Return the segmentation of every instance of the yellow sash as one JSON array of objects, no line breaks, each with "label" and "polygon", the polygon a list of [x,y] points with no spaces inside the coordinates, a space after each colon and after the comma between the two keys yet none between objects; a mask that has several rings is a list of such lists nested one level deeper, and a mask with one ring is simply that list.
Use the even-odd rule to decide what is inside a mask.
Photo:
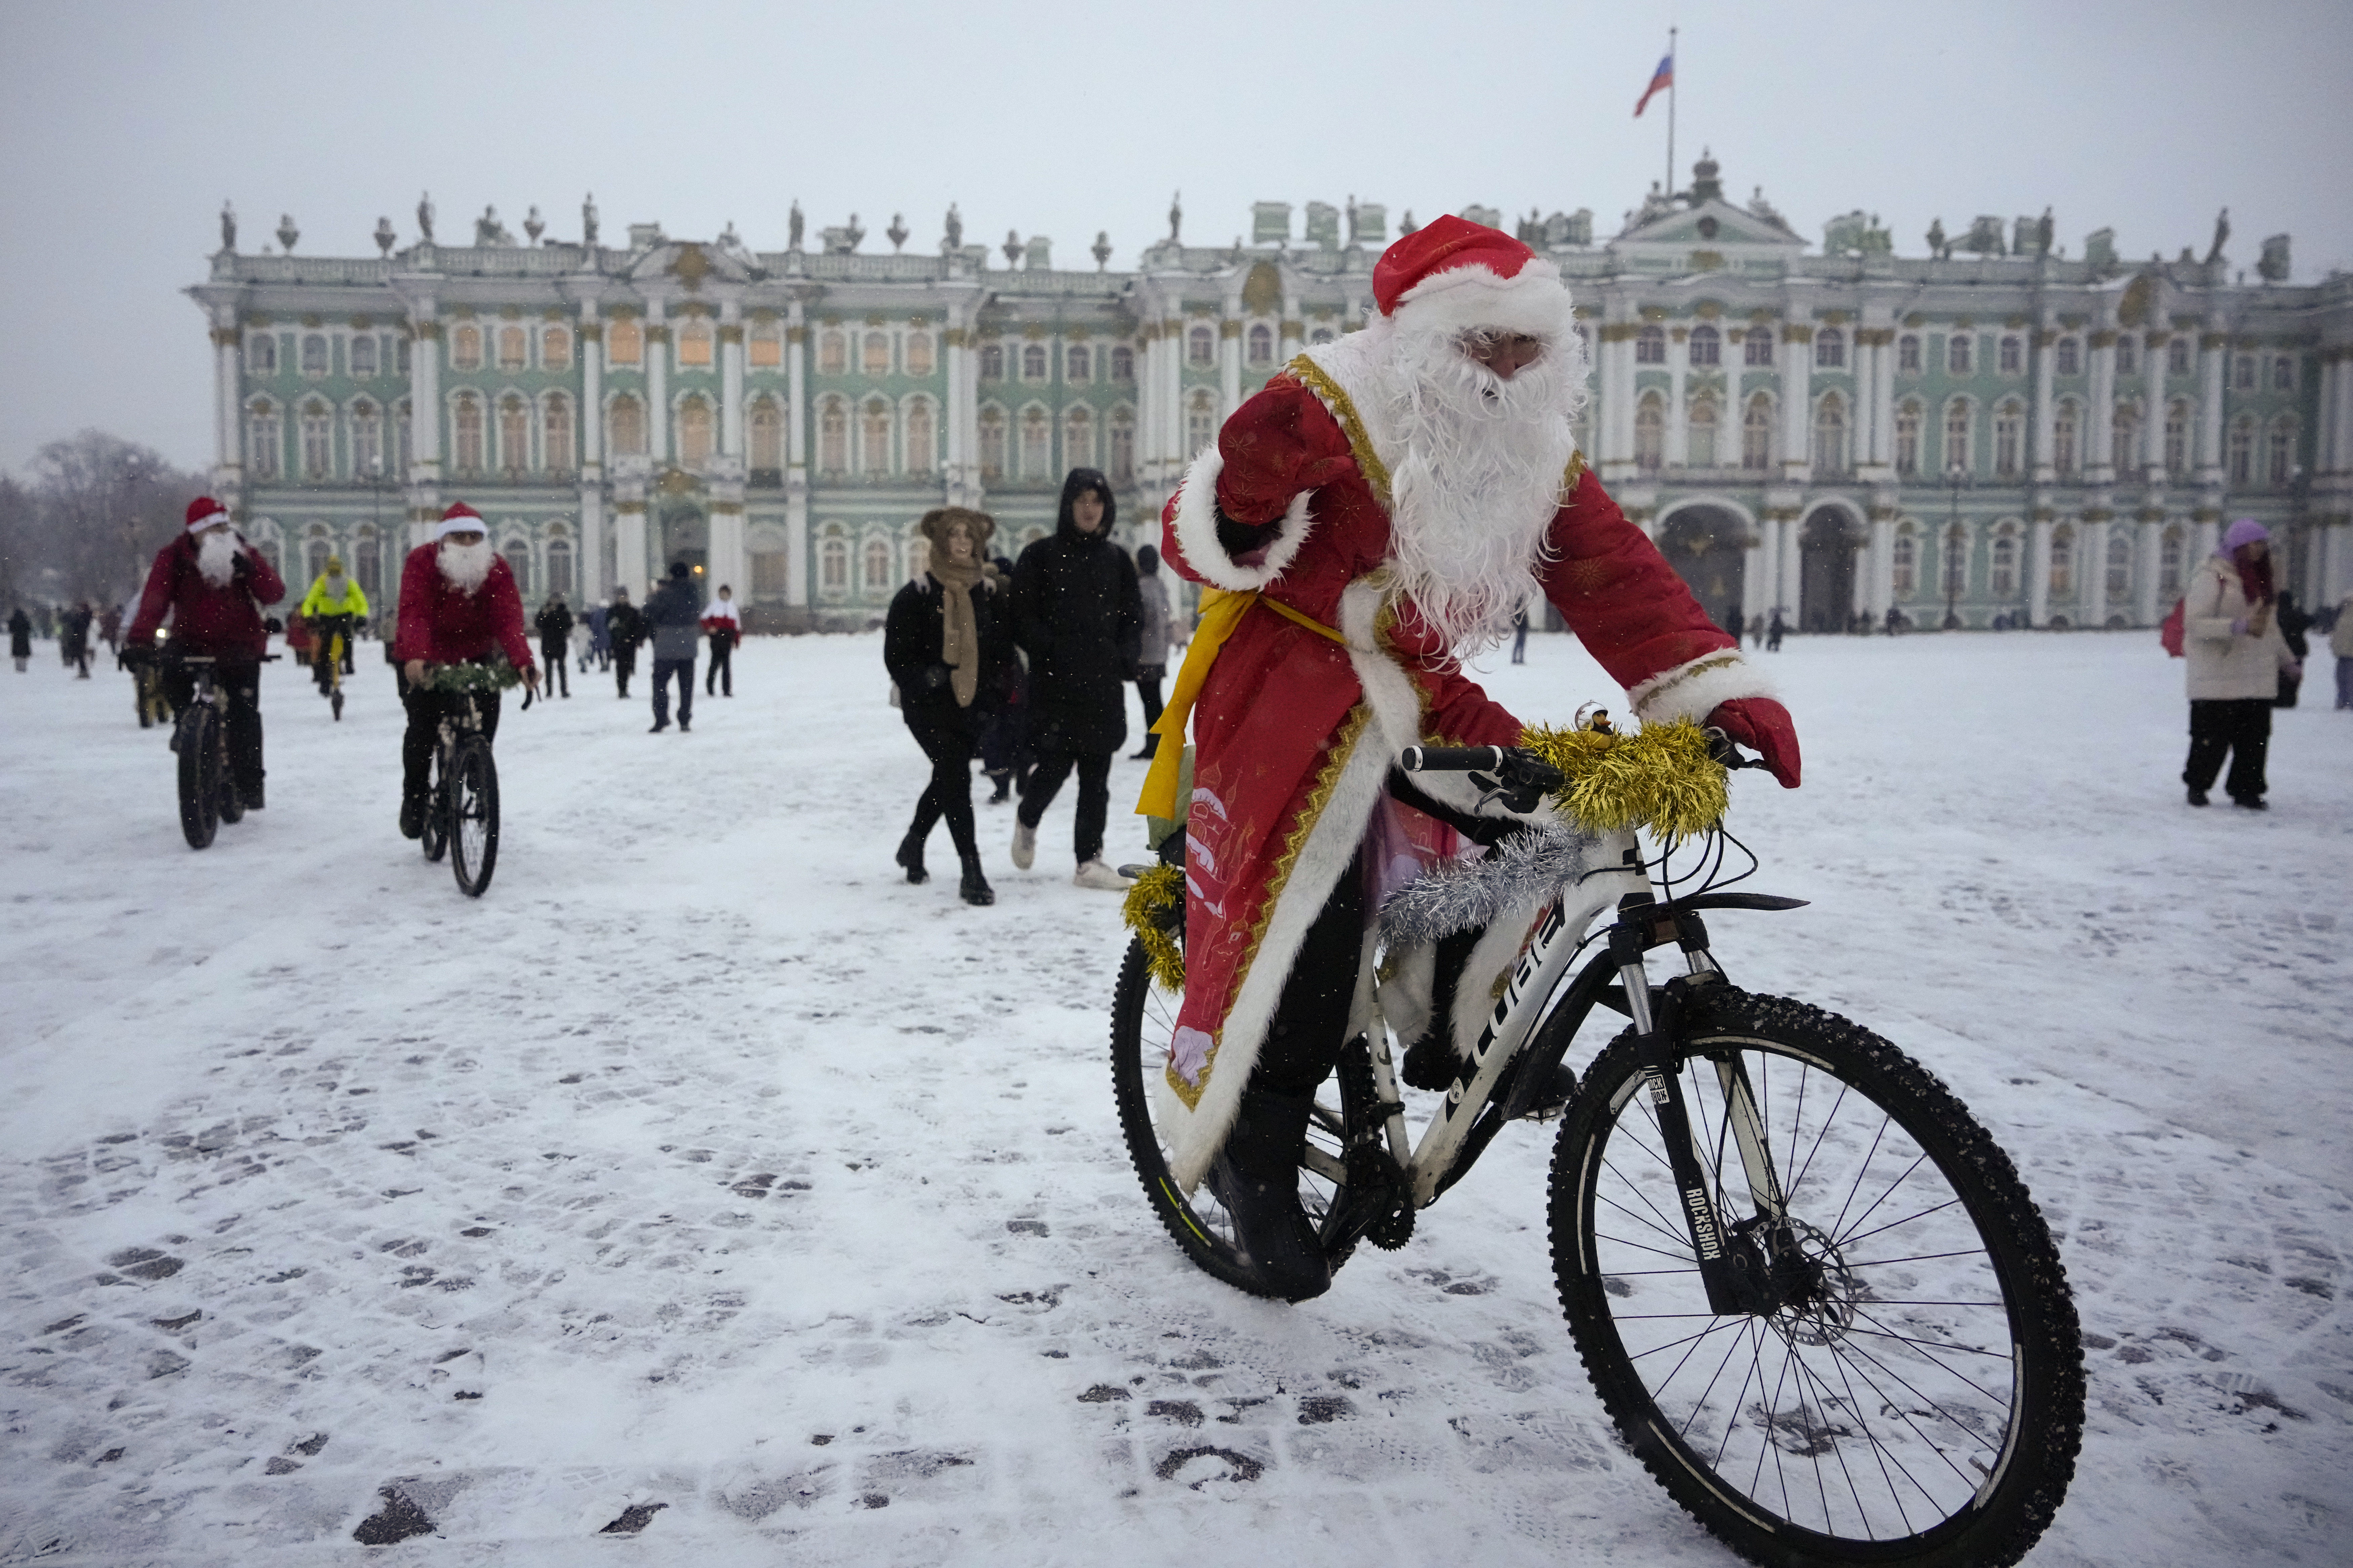
[{"label": "yellow sash", "polygon": [[1221,647],[1251,605],[1262,604],[1289,619],[1342,645],[1347,642],[1341,633],[1280,600],[1263,597],[1261,593],[1203,588],[1199,620],[1163,713],[1150,731],[1160,738],[1136,810],[1137,814],[1175,820],[1178,816],[1176,795],[1187,721],[1210,669]]}]

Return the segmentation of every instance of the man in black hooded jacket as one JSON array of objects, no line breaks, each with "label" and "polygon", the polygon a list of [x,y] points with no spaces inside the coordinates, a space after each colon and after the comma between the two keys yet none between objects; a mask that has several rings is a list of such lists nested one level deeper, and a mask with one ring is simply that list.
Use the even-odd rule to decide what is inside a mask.
[{"label": "man in black hooded jacket", "polygon": [[1074,767],[1080,780],[1074,835],[1077,886],[1115,891],[1129,884],[1102,860],[1111,763],[1126,739],[1125,682],[1137,659],[1142,625],[1140,595],[1133,562],[1110,538],[1116,510],[1111,487],[1099,470],[1076,468],[1065,478],[1055,535],[1029,545],[1015,565],[1009,605],[1015,637],[1029,658],[1029,736],[1037,759],[1019,802],[1012,859],[1025,870],[1034,860],[1037,826]]}]

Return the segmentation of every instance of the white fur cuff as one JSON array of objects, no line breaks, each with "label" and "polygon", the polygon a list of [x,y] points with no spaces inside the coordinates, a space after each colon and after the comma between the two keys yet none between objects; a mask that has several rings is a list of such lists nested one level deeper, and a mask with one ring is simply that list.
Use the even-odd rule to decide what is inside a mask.
[{"label": "white fur cuff", "polygon": [[1636,715],[1644,723],[1665,722],[1686,718],[1701,722],[1721,703],[1736,699],[1774,696],[1772,685],[1760,671],[1748,665],[1737,651],[1725,649],[1702,657],[1638,684],[1629,693]]},{"label": "white fur cuff", "polygon": [[1302,547],[1314,521],[1308,504],[1310,491],[1293,497],[1273,540],[1256,565],[1245,565],[1230,556],[1218,539],[1216,491],[1223,459],[1215,444],[1204,449],[1190,466],[1178,491],[1173,528],[1177,542],[1192,569],[1214,587],[1249,593],[1273,584]]}]

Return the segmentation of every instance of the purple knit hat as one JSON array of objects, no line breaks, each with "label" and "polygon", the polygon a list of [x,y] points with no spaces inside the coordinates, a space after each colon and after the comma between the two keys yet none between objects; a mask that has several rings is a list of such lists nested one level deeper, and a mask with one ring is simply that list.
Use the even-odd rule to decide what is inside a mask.
[{"label": "purple knit hat", "polygon": [[2259,541],[2268,541],[2268,530],[2255,519],[2241,518],[2231,523],[2219,542],[2216,553],[2227,557],[2232,556],[2239,548],[2248,543]]}]

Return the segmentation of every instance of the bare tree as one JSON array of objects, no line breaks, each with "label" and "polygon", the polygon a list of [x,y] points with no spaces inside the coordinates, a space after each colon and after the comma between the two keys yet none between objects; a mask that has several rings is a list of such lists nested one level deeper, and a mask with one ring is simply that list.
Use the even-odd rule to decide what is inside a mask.
[{"label": "bare tree", "polygon": [[[119,601],[142,584],[150,559],[181,527],[185,506],[203,488],[199,478],[175,469],[153,448],[88,428],[73,437],[45,445],[33,463],[35,508],[31,540],[24,554],[44,586],[66,600]],[[33,586],[20,571],[19,587]]]},{"label": "bare tree", "polygon": [[34,586],[42,532],[38,503],[34,492],[10,476],[0,475],[0,608],[14,608]]}]

